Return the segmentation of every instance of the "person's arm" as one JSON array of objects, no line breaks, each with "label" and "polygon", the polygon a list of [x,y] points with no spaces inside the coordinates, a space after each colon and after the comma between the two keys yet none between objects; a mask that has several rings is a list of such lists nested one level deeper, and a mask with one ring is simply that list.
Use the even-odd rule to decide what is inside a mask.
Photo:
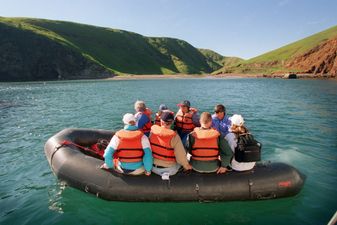
[{"label": "person's arm", "polygon": [[151,149],[149,140],[147,136],[143,135],[141,140],[144,153],[143,160],[143,164],[146,171],[145,175],[150,175],[151,173],[152,168],[153,164],[153,158]]},{"label": "person's arm", "polygon": [[109,144],[105,150],[104,155],[103,155],[105,163],[102,166],[102,168],[112,168],[114,166],[113,163],[113,155],[119,144],[119,138],[115,135],[114,135],[111,140]]},{"label": "person's arm", "polygon": [[179,136],[180,135],[177,135],[173,137],[171,141],[171,146],[173,146],[176,159],[177,163],[183,166],[185,170],[187,170],[191,169],[191,167],[187,159],[186,152],[183,145],[181,140]]},{"label": "person's arm", "polygon": [[137,119],[136,126],[139,128],[137,129],[142,129],[145,125],[145,124],[149,122],[149,118],[144,114],[141,114],[140,118],[139,119],[138,121]]},{"label": "person's arm", "polygon": [[196,127],[200,127],[200,120],[199,122],[200,118],[198,112],[194,112],[196,113],[193,113],[192,118],[193,123]]},{"label": "person's arm", "polygon": [[225,167],[224,168],[230,165],[230,162],[233,155],[233,153],[230,147],[227,142],[224,138],[219,138],[219,148],[221,163],[221,167]]}]

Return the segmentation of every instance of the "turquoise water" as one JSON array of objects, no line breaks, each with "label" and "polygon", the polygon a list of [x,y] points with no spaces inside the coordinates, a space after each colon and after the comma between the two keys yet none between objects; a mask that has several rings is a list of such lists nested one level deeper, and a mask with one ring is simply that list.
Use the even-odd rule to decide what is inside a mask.
[{"label": "turquoise water", "polygon": [[[326,224],[337,209],[337,82],[324,80],[237,79],[171,79],[173,80],[83,81],[32,83],[0,83],[0,224],[162,224],[318,224]],[[308,176],[305,185],[299,195],[290,198],[261,201],[244,201],[213,203],[142,203],[108,202],[64,185],[58,181],[51,171],[43,152],[43,145],[49,137],[67,127],[118,129],[122,127],[121,118],[124,113],[133,111],[133,102],[138,99],[145,100],[148,106],[155,110],[161,103],[166,103],[171,109],[176,110],[176,104],[183,99],[189,99],[191,103],[202,111],[211,111],[216,102],[226,104],[229,114],[238,113],[244,116],[248,127],[263,144],[263,160],[280,161],[291,164]]]}]

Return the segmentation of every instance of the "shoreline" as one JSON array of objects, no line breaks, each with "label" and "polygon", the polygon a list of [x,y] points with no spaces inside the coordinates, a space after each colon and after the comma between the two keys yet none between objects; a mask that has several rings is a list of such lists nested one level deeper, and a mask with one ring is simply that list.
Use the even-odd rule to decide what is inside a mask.
[{"label": "shoreline", "polygon": [[[215,75],[209,74],[189,74],[191,75],[183,74],[164,75],[160,74],[152,74],[154,75],[149,74],[133,75],[135,74],[119,75],[110,78],[106,78],[106,80],[135,80],[158,79],[198,79],[202,78],[207,79],[229,79],[252,78],[270,78],[287,79],[284,74],[268,74],[270,75],[264,74],[241,74],[230,73],[226,74],[219,74]],[[322,75],[306,74],[297,74],[297,78],[295,79],[337,79],[337,77],[334,77],[329,75],[325,75],[321,76]]]}]

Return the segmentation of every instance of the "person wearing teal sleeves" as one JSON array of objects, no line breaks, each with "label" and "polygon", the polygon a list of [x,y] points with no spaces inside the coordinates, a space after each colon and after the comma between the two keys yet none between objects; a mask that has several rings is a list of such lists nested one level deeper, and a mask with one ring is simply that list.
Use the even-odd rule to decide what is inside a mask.
[{"label": "person wearing teal sleeves", "polygon": [[[133,114],[128,113],[123,116],[123,121],[125,125],[123,129],[117,132],[112,138],[104,153],[105,162],[100,168],[107,169],[114,168],[118,172],[130,175],[140,175],[144,173],[148,176],[151,174],[153,163],[153,159],[150,145],[148,137],[144,135],[142,131],[138,130],[138,126],[135,126],[136,120]],[[113,156],[116,158],[113,161]]]}]

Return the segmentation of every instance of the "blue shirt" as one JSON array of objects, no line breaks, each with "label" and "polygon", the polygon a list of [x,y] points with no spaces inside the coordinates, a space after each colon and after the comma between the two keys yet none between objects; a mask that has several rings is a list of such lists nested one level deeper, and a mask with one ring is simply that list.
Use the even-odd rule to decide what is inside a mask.
[{"label": "blue shirt", "polygon": [[224,137],[229,133],[229,129],[231,126],[231,121],[230,121],[228,116],[225,115],[223,119],[221,120],[215,115],[217,114],[213,114],[212,117],[212,127],[214,128],[221,133],[221,136]]},{"label": "blue shirt", "polygon": [[[148,117],[148,116],[143,113],[140,113],[136,114],[136,126],[139,127],[137,128],[141,130],[145,125],[146,124],[150,121]],[[143,133],[147,136],[149,136],[149,133],[151,132],[145,132]]]}]

